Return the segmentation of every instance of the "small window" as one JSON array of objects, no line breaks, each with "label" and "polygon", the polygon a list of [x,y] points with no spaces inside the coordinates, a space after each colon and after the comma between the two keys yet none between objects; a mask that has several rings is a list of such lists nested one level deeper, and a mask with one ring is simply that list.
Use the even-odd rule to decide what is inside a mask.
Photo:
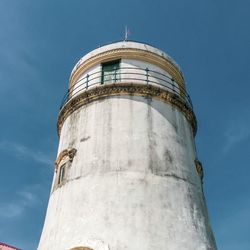
[{"label": "small window", "polygon": [[120,71],[119,73],[120,65],[120,60],[116,60],[116,61],[107,62],[102,64],[102,75],[101,84],[108,83],[114,83],[120,80]]},{"label": "small window", "polygon": [[59,177],[58,180],[58,184],[62,183],[64,181],[65,177],[65,173],[66,163],[64,164],[60,167]]}]

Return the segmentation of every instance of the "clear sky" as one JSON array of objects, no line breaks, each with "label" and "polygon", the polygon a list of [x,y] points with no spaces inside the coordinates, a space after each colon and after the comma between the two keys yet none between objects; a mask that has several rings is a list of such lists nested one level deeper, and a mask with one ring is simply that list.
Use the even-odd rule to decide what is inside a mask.
[{"label": "clear sky", "polygon": [[61,99],[67,89],[69,76],[74,65],[81,56],[100,45],[119,40],[124,39],[124,26],[128,25],[131,32],[130,39],[152,44],[166,52],[177,61],[185,75],[188,90],[193,102],[198,121],[198,132],[196,138],[198,154],[205,170],[204,188],[211,222],[219,250],[245,250],[250,249],[250,138],[250,63],[250,0],[242,0],[118,0],[0,0],[0,157],[1,161],[0,202],[0,240],[26,250],[33,250],[37,247],[43,224],[49,195],[58,143],[56,124]]}]

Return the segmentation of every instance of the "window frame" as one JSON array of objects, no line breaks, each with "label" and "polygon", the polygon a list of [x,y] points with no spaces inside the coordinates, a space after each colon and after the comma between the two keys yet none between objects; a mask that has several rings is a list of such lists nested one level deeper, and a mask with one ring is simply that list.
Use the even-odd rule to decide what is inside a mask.
[{"label": "window frame", "polygon": [[[120,81],[121,76],[120,75],[120,69],[121,59],[116,59],[118,60],[114,60],[102,63],[101,66],[101,84],[110,83],[114,83],[118,81]],[[105,80],[105,72],[109,74],[106,75],[106,78],[108,75],[111,79]],[[116,76],[115,77],[113,80],[112,77],[112,76]],[[114,69],[111,68],[113,65],[114,67]],[[110,67],[110,69],[109,71],[108,67]],[[116,67],[117,65],[117,68],[115,68]],[[111,73],[108,73],[109,72]]]},{"label": "window frame", "polygon": [[59,171],[57,183],[58,185],[62,184],[65,179],[66,175],[66,167],[67,163],[66,162],[64,163],[60,166]]},{"label": "window frame", "polygon": [[77,151],[75,148],[70,148],[72,149],[66,149],[64,150],[60,153],[59,154],[55,162],[55,173],[53,183],[53,188],[52,192],[56,190],[58,188],[64,185],[68,180],[72,163]]}]

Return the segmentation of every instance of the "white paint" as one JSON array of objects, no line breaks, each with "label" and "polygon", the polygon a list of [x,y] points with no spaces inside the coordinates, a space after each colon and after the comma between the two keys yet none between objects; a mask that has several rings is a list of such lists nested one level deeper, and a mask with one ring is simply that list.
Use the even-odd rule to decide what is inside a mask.
[{"label": "white paint", "polygon": [[101,64],[97,65],[95,65],[95,66],[89,69],[81,75],[80,76],[76,83],[73,87],[72,91],[72,95],[75,96],[83,92],[84,90],[89,89],[93,87],[96,87],[96,85],[101,83],[101,75],[102,77],[101,70]]},{"label": "white paint", "polygon": [[[169,104],[153,99],[136,96],[114,96],[92,102],[75,111],[65,121],[62,127],[59,145],[58,154],[65,149],[76,148],[77,152],[67,172],[67,183],[52,191],[49,202],[44,226],[38,250],[69,250],[75,247],[84,246],[97,250],[176,250],[184,249],[191,250],[215,250],[216,246],[210,226],[200,178],[195,168],[194,160],[196,159],[195,145],[191,126],[182,112]],[[123,65],[130,65],[134,63],[134,67],[146,67],[145,63],[132,60],[123,60]],[[98,65],[91,70],[97,70]]]},{"label": "white paint", "polygon": [[[179,93],[179,87],[177,83],[173,81],[173,83],[171,80],[172,78],[170,74],[166,71],[157,66],[150,63],[132,59],[122,59],[121,62],[121,66],[122,72],[121,77],[121,81],[127,82],[131,82],[140,84],[141,83],[146,84],[147,80],[146,75],[147,74],[146,69],[148,69],[148,80],[149,84],[163,88],[164,88],[165,86],[168,91],[173,92],[173,88],[172,84],[174,84],[175,93]],[[131,79],[136,78],[136,81]],[[122,79],[125,78],[124,80]]]},{"label": "white paint", "polygon": [[65,149],[74,147],[78,150],[69,171],[69,182],[55,191],[51,195],[40,247],[41,250],[57,249],[64,250],[68,249],[81,239],[83,247],[86,241],[94,237],[103,241],[113,250],[138,249],[215,249],[207,217],[207,213],[203,198],[201,183],[194,166],[195,152],[191,127],[182,113],[174,108],[159,101],[136,97],[123,96],[109,98],[89,104],[71,115],[65,122],[62,129],[58,153]]},{"label": "white paint", "polygon": [[109,51],[114,49],[123,48],[131,48],[138,49],[151,52],[158,55],[163,56],[161,57],[165,58],[175,65],[179,70],[181,73],[181,70],[177,63],[167,54],[159,49],[147,44],[137,42],[127,41],[122,41],[120,42],[113,43],[106,45],[102,46],[90,52],[81,58],[77,63],[73,69],[71,73],[71,77],[72,76],[76,69],[85,61],[94,56],[103,52]]}]

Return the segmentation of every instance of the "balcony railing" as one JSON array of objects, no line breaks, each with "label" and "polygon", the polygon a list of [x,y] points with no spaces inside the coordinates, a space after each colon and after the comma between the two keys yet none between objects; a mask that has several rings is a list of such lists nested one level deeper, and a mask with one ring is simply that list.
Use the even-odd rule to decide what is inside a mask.
[{"label": "balcony railing", "polygon": [[185,88],[176,83],[174,79],[160,72],[148,69],[148,68],[144,69],[132,67],[124,67],[111,71],[98,71],[90,74],[86,74],[81,77],[72,87],[68,89],[67,93],[64,96],[60,108],[61,109],[66,103],[79,94],[92,88],[97,86],[120,83],[133,83],[145,85],[151,85],[159,87],[179,96],[182,101],[192,109],[193,108],[191,100]]}]

